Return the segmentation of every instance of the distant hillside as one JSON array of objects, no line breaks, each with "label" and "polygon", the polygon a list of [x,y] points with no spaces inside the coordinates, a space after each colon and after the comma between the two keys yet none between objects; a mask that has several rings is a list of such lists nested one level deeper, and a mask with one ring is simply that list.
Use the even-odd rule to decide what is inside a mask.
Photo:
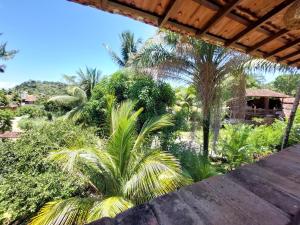
[{"label": "distant hillside", "polygon": [[48,96],[61,95],[66,94],[66,89],[67,85],[63,83],[59,82],[43,81],[37,81],[31,80],[22,83],[19,85],[18,85],[11,89],[11,91],[21,93],[25,91],[29,93],[28,94],[39,96]]}]

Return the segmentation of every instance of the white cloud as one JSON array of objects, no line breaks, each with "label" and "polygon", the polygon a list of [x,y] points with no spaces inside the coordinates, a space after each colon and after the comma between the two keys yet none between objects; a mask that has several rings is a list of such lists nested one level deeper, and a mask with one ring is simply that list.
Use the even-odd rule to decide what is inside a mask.
[{"label": "white cloud", "polygon": [[2,88],[7,89],[8,89],[13,87],[17,85],[15,82],[12,82],[0,81],[0,89],[4,89]]}]

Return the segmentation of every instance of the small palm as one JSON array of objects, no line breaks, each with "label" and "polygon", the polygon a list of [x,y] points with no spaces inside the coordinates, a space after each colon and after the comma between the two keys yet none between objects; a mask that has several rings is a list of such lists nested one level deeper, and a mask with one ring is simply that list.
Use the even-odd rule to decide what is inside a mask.
[{"label": "small palm", "polygon": [[103,217],[112,217],[136,204],[142,203],[153,198],[174,190],[190,181],[182,175],[180,166],[176,159],[170,154],[157,149],[150,149],[147,140],[152,132],[172,124],[169,116],[167,115],[152,119],[145,123],[139,134],[136,133],[136,121],[143,109],[133,112],[134,104],[131,102],[125,102],[118,108],[113,109],[111,115],[111,137],[100,147],[91,147],[76,149],[67,149],[52,153],[50,158],[62,166],[64,170],[84,178],[89,185],[94,191],[92,195],[85,198],[75,198],[48,203],[43,207],[38,215],[32,220],[31,224],[80,224],[94,220]]}]

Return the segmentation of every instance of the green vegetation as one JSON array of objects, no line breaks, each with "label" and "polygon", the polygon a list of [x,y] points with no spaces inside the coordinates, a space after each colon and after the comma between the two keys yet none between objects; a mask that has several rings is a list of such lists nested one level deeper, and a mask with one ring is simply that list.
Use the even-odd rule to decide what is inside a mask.
[{"label": "green vegetation", "polygon": [[112,110],[110,127],[111,135],[109,139],[104,143],[98,146],[79,146],[68,148],[60,149],[51,153],[50,159],[60,165],[64,171],[82,178],[90,187],[90,194],[83,197],[75,197],[67,199],[62,199],[47,203],[38,214],[29,224],[54,224],[64,218],[64,224],[82,224],[103,217],[112,217],[136,204],[142,203],[155,197],[171,191],[189,182],[181,173],[181,168],[175,157],[170,154],[157,149],[150,149],[147,141],[151,132],[172,124],[169,116],[165,115],[155,118],[150,118],[143,126],[140,132],[136,134],[135,130],[137,118],[143,110],[133,111],[134,105],[131,101],[122,103],[119,107]]},{"label": "green vegetation", "polygon": [[29,94],[38,96],[42,97],[47,96],[61,95],[66,94],[66,89],[67,85],[63,83],[59,82],[45,81],[37,81],[32,80],[21,83],[10,90],[11,93],[16,93],[20,94],[21,93],[26,92]]},{"label": "green vegetation", "polygon": [[[7,50],[7,43],[0,43],[0,60],[7,60],[11,59],[16,55],[17,51],[15,50]],[[5,69],[6,66],[4,64],[0,64],[0,73],[4,73]],[[2,35],[0,32],[0,36]]]},{"label": "green vegetation", "polygon": [[295,96],[297,89],[298,86],[300,82],[300,78],[299,74],[287,74],[285,75],[281,75],[277,77],[276,77],[275,81],[271,83],[272,87],[276,90],[291,96]]},{"label": "green vegetation", "polygon": [[[259,123],[252,125],[243,123],[244,114],[246,108],[245,99],[246,87],[263,87],[262,77],[254,74],[255,71],[285,71],[280,67],[263,60],[259,60],[188,37],[188,38],[169,32],[161,31],[155,38],[140,47],[141,40],[135,38],[133,33],[127,32],[121,34],[120,56],[106,46],[112,58],[122,69],[102,78],[99,69],[87,67],[78,71],[75,76],[63,75],[67,83],[32,81],[25,82],[8,91],[0,91],[0,128],[2,132],[11,129],[11,119],[15,116],[22,116],[18,125],[23,132],[20,138],[14,141],[7,140],[0,142],[0,223],[6,225],[30,224],[35,225],[80,225],[104,217],[113,217],[120,212],[191,183],[200,181],[214,175],[228,172],[248,163],[253,162],[279,150],[287,122],[277,120],[269,125]],[[272,88],[294,96],[299,77],[295,75],[284,75],[277,78],[272,84]],[[235,124],[223,119],[226,115],[226,101],[233,98],[238,101],[240,114],[235,119],[240,122]],[[20,103],[20,95],[23,91],[38,96],[38,102],[20,107],[14,112],[3,109],[13,103]],[[298,110],[291,132],[289,144],[300,143],[300,114]],[[189,84],[175,88],[167,83],[169,78]]]},{"label": "green vegetation", "polygon": [[74,177],[64,172],[54,164],[47,160],[47,157],[51,151],[64,148],[71,148],[72,146],[83,147],[93,146],[96,142],[95,137],[89,132],[71,124],[70,122],[57,121],[53,123],[48,123],[28,131],[23,134],[21,138],[14,142],[0,142],[0,224],[26,224],[26,221],[45,203],[52,200],[70,197],[80,195],[86,191],[88,191],[83,184],[83,180],[79,177]]},{"label": "green vegetation", "polygon": [[13,119],[14,115],[10,110],[0,110],[0,131],[2,132],[9,131],[11,128],[12,124],[11,120]]}]

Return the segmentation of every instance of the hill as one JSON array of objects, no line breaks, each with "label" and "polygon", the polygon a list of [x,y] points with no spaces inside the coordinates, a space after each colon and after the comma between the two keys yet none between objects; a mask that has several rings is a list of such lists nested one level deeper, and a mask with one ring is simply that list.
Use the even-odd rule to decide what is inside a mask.
[{"label": "hill", "polygon": [[25,91],[29,93],[28,94],[32,95],[41,96],[48,96],[61,95],[66,94],[66,89],[67,85],[61,82],[43,81],[37,81],[32,80],[21,83],[21,84],[16,86],[9,91],[20,93],[21,93]]}]

